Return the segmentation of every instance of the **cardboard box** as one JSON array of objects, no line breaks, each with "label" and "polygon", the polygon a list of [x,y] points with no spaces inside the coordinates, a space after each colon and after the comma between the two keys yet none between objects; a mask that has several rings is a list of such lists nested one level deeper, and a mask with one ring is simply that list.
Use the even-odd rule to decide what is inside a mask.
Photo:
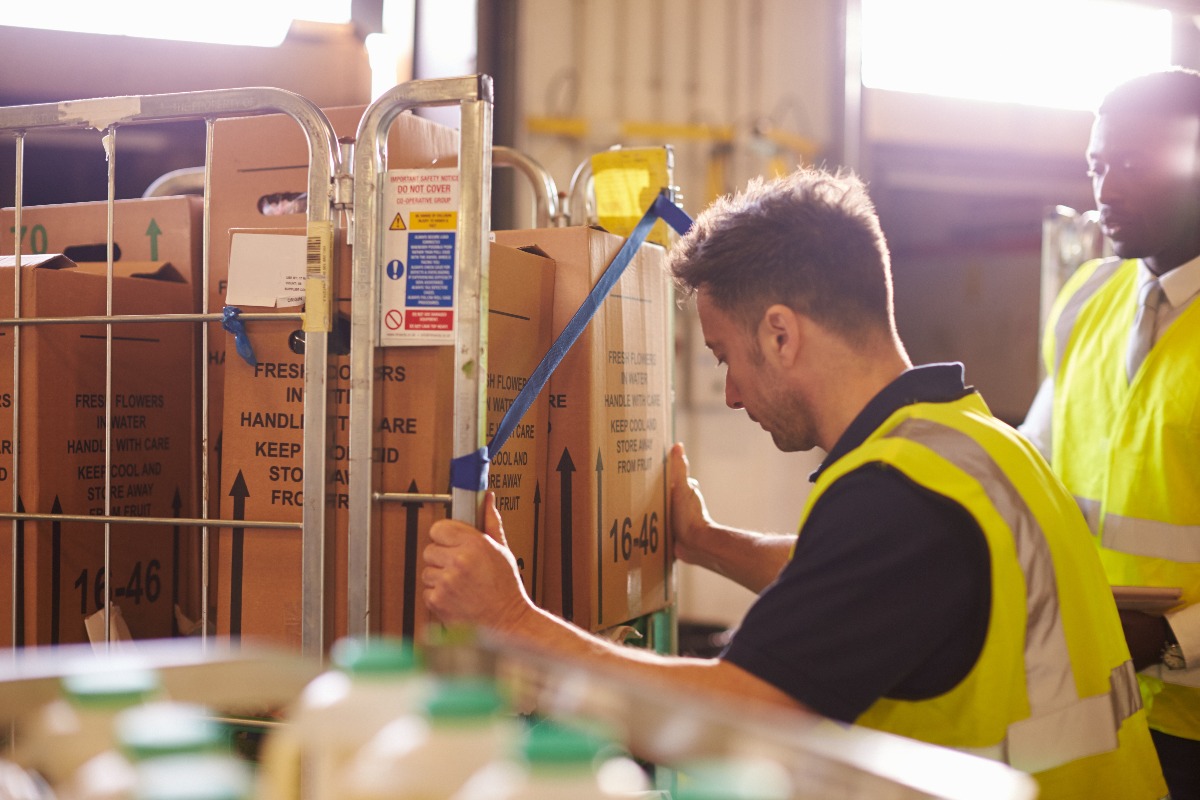
[{"label": "cardboard box", "polygon": [[[269,115],[253,117],[219,119],[214,123],[211,168],[210,223],[211,233],[209,309],[218,312],[224,307],[229,270],[230,230],[252,228],[276,229],[297,228],[303,231],[306,221],[309,147],[302,128],[288,115]],[[388,135],[388,167],[392,169],[457,164],[458,132],[410,114],[398,116]],[[223,368],[229,336],[215,322],[210,332],[208,360],[210,423],[210,432],[215,441],[219,437],[223,397]],[[353,140],[366,107],[324,109],[339,139]],[[336,260],[338,297],[348,299],[352,265],[349,258]]]},{"label": "cardboard box", "polygon": [[[113,261],[168,262],[194,287],[194,311],[200,310],[202,282],[202,198],[194,196],[179,196],[116,200],[113,205]],[[47,254],[61,254],[77,263],[107,263],[108,203],[102,201],[22,207],[22,257]],[[11,208],[0,209],[0,253],[14,254],[15,211]]]},{"label": "cardboard box", "polygon": [[[288,115],[271,115],[218,119],[214,124],[211,160],[209,309],[217,313],[224,308],[228,278],[231,230],[247,228],[304,228],[306,221],[309,149],[305,134],[297,122]],[[389,131],[387,143],[389,168],[457,164],[459,132],[407,113],[397,118]],[[214,445],[209,456],[209,473],[211,477],[210,514],[220,517],[221,491],[229,483],[221,472],[221,460],[225,364],[230,337],[217,322],[210,325],[207,357],[208,371],[209,436]],[[339,139],[353,141],[366,106],[323,109]],[[349,257],[335,258],[336,292],[340,299],[349,300],[352,263]],[[212,574],[210,595],[219,593],[218,576]],[[215,550],[209,563],[217,563]]]},{"label": "cardboard box", "polygon": [[[644,244],[607,299],[550,379],[550,474],[545,498],[548,524],[545,606],[583,627],[601,631],[660,609],[672,602],[667,455],[672,442],[671,332],[669,316],[674,297],[662,247]],[[495,241],[512,247],[535,246],[555,260],[554,336],[560,333],[626,240],[596,228],[575,227],[494,232]]]},{"label": "cardboard box", "polygon": [[[107,332],[104,324],[29,325],[20,327],[20,391],[13,389],[14,327],[0,327],[0,510],[13,511],[15,471],[17,509],[28,513],[103,514],[105,509],[106,447],[110,447],[109,486],[112,515],[167,518],[195,516],[195,453],[191,436],[195,325],[175,322],[114,323],[112,330],[111,402],[106,391]],[[110,556],[105,575],[105,526],[99,523],[26,521],[0,526],[0,573],[7,588],[16,549],[18,593],[16,643],[20,645],[87,642],[83,619],[103,607],[106,585],[136,639],[173,635],[175,603],[194,614],[200,605],[186,574],[196,538],[176,526],[117,524],[110,526]],[[77,265],[61,255],[22,258],[21,317],[103,316],[106,309],[106,265]],[[177,270],[167,264],[120,261],[113,270],[113,314],[184,313],[191,309],[191,290]],[[14,317],[12,258],[0,268],[0,317]],[[0,644],[13,645],[11,592],[0,592]],[[14,443],[14,417],[19,410],[19,444]],[[106,445],[106,414],[111,418],[111,445]]]},{"label": "cardboard box", "polygon": [[[192,303],[188,311],[198,313],[202,310],[203,270],[203,199],[195,195],[117,200],[113,202],[113,262],[167,262],[192,286]],[[22,256],[58,253],[77,263],[107,263],[109,203],[89,202],[22,207]],[[0,209],[0,253],[14,253],[15,209]],[[197,388],[201,380],[200,332],[195,332],[196,352],[191,362]],[[190,415],[192,426],[191,441],[200,442],[200,404],[195,403]],[[210,493],[215,495],[218,485],[216,472],[209,471]],[[200,472],[197,465],[194,496],[199,497]],[[191,581],[198,586],[200,577],[197,573]],[[199,536],[199,531],[191,530],[188,536]],[[197,511],[187,516],[200,516]],[[198,564],[188,569],[199,570]],[[215,515],[217,505],[211,506]]]},{"label": "cardboard box", "polygon": [[[223,516],[246,520],[301,520],[304,432],[302,428],[303,357],[291,352],[286,341],[295,324],[251,323],[257,368],[237,358],[226,362]],[[447,492],[454,411],[452,407],[453,349],[448,347],[396,347],[376,349],[373,410],[375,491],[441,493]],[[262,637],[290,646],[300,645],[301,539],[299,532],[248,527],[240,531],[222,530],[218,554],[218,634]],[[541,255],[493,245],[490,256],[488,437],[550,344],[553,262]],[[374,630],[395,635],[419,635],[428,620],[419,592],[419,560],[431,522],[446,515],[441,505],[389,503],[377,506],[373,522]],[[509,542],[517,555],[528,592],[539,595],[534,573],[543,566],[544,492],[548,398],[543,396],[535,403],[500,453],[494,456],[490,479],[509,522]],[[345,357],[332,360],[329,377],[337,400],[330,414],[335,465],[328,489],[337,506],[327,559],[331,576],[326,630],[338,637],[346,632],[348,484],[349,361]],[[337,311],[348,318],[349,303],[342,301]],[[256,231],[238,231],[235,238],[252,234]]]}]

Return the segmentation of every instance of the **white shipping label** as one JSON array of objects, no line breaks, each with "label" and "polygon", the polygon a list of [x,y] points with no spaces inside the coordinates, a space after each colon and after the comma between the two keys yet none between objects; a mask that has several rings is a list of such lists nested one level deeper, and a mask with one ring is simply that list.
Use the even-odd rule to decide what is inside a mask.
[{"label": "white shipping label", "polygon": [[229,259],[226,304],[233,306],[255,306],[275,308],[301,305],[305,300],[304,285],[307,239],[302,235],[239,232],[233,235]]},{"label": "white shipping label", "polygon": [[457,168],[391,170],[387,172],[381,203],[384,227],[383,260],[380,278],[379,341],[380,346],[427,345],[454,345],[456,323],[456,285],[458,269],[457,224],[459,209],[459,176]]}]

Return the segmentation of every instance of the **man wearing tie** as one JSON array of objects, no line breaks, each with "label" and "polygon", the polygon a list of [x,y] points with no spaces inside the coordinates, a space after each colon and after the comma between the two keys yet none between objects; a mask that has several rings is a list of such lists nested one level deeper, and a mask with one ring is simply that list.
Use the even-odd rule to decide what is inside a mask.
[{"label": "man wearing tie", "polygon": [[1098,110],[1088,146],[1087,161],[1101,223],[1117,257],[1085,263],[1066,283],[1048,320],[1043,349],[1048,374],[1021,428],[1038,447],[1078,501],[1093,532],[1110,584],[1180,587],[1183,602],[1164,616],[1123,610],[1122,623],[1149,709],[1150,726],[1173,800],[1200,798],[1200,301],[1200,103],[1200,72],[1174,69],[1137,77],[1112,90]]}]

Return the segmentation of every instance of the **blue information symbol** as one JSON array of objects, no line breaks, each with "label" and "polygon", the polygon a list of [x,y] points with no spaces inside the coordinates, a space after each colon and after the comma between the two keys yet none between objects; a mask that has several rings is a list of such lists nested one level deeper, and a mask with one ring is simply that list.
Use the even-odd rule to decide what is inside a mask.
[{"label": "blue information symbol", "polygon": [[386,273],[389,278],[393,280],[398,280],[402,278],[404,273],[404,264],[398,259],[394,259],[389,261],[386,268]]}]

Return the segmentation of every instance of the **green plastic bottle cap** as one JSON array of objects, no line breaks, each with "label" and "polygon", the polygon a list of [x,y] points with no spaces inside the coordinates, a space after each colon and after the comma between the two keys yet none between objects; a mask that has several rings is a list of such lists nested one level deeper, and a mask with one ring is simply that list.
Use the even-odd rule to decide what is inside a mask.
[{"label": "green plastic bottle cap", "polygon": [[492,681],[480,678],[445,678],[437,682],[424,702],[424,710],[432,720],[449,720],[483,718],[495,715],[505,708],[505,702]]},{"label": "green plastic bottle cap", "polygon": [[134,796],[136,800],[249,800],[253,793],[253,773],[247,763],[231,755],[203,754],[162,757],[140,763],[137,767],[137,786]]},{"label": "green plastic bottle cap", "polygon": [[519,755],[532,765],[543,764],[591,764],[599,757],[607,752],[617,753],[614,742],[610,739],[579,726],[546,720],[538,723],[527,730],[520,744]]},{"label": "green plastic bottle cap", "polygon": [[339,639],[332,648],[331,656],[334,663],[339,669],[351,675],[360,676],[387,675],[414,671],[419,667],[415,650],[411,641],[407,639],[388,637],[365,639]]},{"label": "green plastic bottle cap", "polygon": [[132,669],[89,671],[63,676],[62,685],[68,699],[77,706],[93,708],[122,708],[139,703],[153,695],[160,687],[157,673],[152,670]]},{"label": "green plastic bottle cap", "polygon": [[223,745],[225,738],[221,727],[212,716],[210,710],[202,706],[175,702],[156,702],[128,709],[119,714],[115,722],[117,741],[124,752],[134,761],[171,755],[212,751]]}]

